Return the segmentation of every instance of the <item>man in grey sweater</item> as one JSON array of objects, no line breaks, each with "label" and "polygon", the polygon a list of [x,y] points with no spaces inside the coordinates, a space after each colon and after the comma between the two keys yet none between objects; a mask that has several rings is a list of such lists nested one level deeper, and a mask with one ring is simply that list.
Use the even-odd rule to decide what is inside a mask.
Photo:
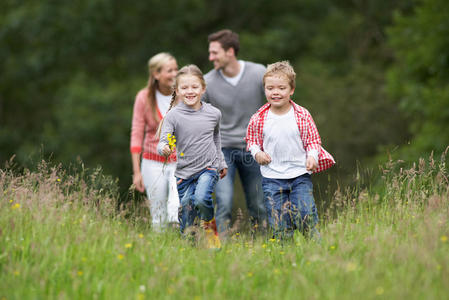
[{"label": "man in grey sweater", "polygon": [[234,179],[236,170],[238,170],[244,191],[247,206],[253,226],[264,225],[266,220],[266,211],[263,201],[260,168],[246,148],[245,137],[247,128],[250,118],[265,102],[264,90],[262,80],[266,69],[263,65],[237,59],[239,48],[239,38],[237,34],[229,30],[221,30],[208,36],[209,46],[209,60],[214,63],[214,69],[205,75],[206,85],[206,92],[204,96],[205,101],[220,109],[222,114],[221,125],[222,149],[228,168],[227,176],[218,182],[215,190],[217,205],[216,218],[219,232],[225,233],[231,224],[231,214],[233,201]]}]

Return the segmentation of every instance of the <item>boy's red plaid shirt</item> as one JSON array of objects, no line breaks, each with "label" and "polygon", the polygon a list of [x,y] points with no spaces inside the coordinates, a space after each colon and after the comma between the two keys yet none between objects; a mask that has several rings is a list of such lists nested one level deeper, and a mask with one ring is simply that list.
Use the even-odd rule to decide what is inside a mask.
[{"label": "boy's red plaid shirt", "polygon": [[[321,140],[318,131],[311,115],[306,109],[298,105],[291,100],[289,101],[294,109],[296,121],[299,129],[300,135],[304,148],[308,152],[314,149],[318,151],[318,169],[314,172],[319,172],[327,169],[334,165],[335,161],[331,154],[328,153],[321,145]],[[247,130],[246,140],[247,144],[247,150],[249,150],[251,146],[258,145],[263,152],[263,127],[271,104],[267,103],[258,110],[251,118]]]}]

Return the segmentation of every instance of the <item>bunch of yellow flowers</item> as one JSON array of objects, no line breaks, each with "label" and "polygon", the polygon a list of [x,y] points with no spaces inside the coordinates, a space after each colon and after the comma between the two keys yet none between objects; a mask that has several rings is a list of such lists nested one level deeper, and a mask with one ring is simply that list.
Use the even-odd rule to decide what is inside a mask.
[{"label": "bunch of yellow flowers", "polygon": [[[168,132],[167,137],[169,144],[170,150],[174,151],[176,147],[176,138],[174,134],[169,133]],[[184,153],[182,152],[181,151],[180,156],[184,156]]]},{"label": "bunch of yellow flowers", "polygon": [[173,151],[176,147],[176,138],[174,134],[173,136],[170,132],[169,134],[168,132],[167,137],[169,144],[170,150],[172,150]]}]

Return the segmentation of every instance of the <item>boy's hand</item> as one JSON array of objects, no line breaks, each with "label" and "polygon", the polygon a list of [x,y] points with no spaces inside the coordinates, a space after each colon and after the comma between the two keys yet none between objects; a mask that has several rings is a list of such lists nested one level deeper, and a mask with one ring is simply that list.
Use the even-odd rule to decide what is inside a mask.
[{"label": "boy's hand", "polygon": [[270,163],[271,161],[271,157],[266,153],[262,151],[259,151],[255,156],[255,160],[261,165],[266,165]]},{"label": "boy's hand", "polygon": [[169,146],[170,145],[165,145],[162,151],[164,156],[168,157],[172,152]]},{"label": "boy's hand", "polygon": [[227,174],[227,168],[222,169],[219,173],[220,175],[220,179],[224,178]]},{"label": "boy's hand", "polygon": [[312,156],[308,156],[306,162],[306,167],[307,171],[310,171],[315,172],[318,166],[317,162],[316,161]]}]

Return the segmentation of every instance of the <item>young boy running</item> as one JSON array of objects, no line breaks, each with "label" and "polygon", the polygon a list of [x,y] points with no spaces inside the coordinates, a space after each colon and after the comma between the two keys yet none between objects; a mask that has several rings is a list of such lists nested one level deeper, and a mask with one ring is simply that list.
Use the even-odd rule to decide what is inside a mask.
[{"label": "young boy running", "polygon": [[265,93],[268,103],[263,106],[252,116],[248,126],[246,139],[247,143],[247,148],[260,165],[265,204],[267,211],[269,225],[275,237],[292,237],[294,229],[298,229],[314,238],[319,240],[319,233],[316,227],[318,216],[313,196],[313,187],[311,179],[311,173],[325,170],[335,164],[333,157],[321,147],[321,140],[315,124],[309,112],[304,108],[294,103],[291,99],[295,89],[296,74],[289,62],[283,61],[269,65],[263,79]]}]

